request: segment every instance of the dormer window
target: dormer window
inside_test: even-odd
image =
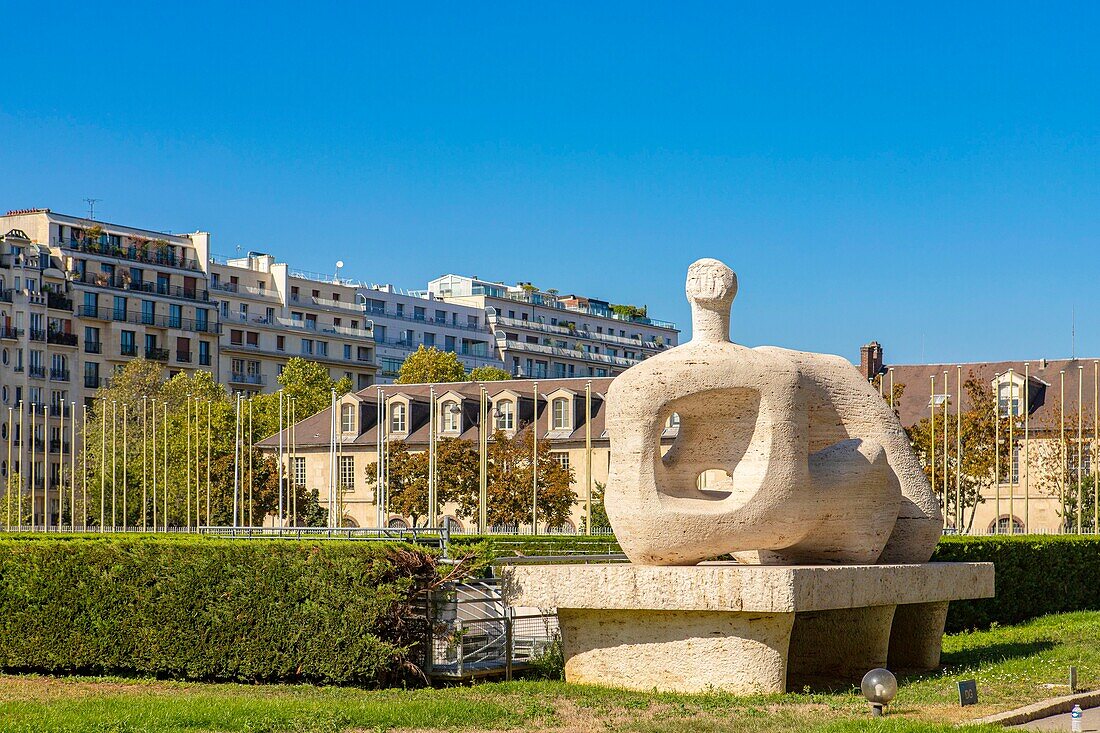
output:
[[[406,431],[406,406],[402,403],[393,404],[391,416],[391,428],[392,432],[402,433]]]
[[[442,416],[443,432],[456,433],[460,432],[461,414],[461,410],[457,402],[453,400],[448,400],[443,402],[441,408]]]
[[[345,404],[341,406],[341,428],[342,432],[347,433],[355,432],[355,406],[352,404]]]
[[[554,399],[552,403],[552,428],[555,430],[562,430],[569,429],[570,425],[570,419],[568,407],[569,399],[562,397]]]
[[[500,430],[514,430],[514,403],[510,401],[502,401],[496,405],[495,415],[496,417],[496,427]]]

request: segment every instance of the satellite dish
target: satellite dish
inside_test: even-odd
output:
[[[342,260],[336,262],[336,266],[337,268],[341,268],[344,267],[344,264]]]

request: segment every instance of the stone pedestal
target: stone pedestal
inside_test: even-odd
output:
[[[687,567],[658,567],[627,564],[519,566],[505,570],[504,596],[513,604],[558,609],[568,681],[644,690],[699,692],[714,689],[743,694],[781,692],[808,684],[856,684],[868,669],[889,664],[909,672],[937,667],[948,600],[987,597],[994,593],[993,565],[986,563],[932,563],[917,565],[801,566],[753,566],[728,563],[713,563]]]

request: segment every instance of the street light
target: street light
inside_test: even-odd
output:
[[[861,682],[861,692],[871,705],[874,717],[883,717],[883,707],[889,703],[895,698],[897,691],[897,681],[895,676],[888,670],[881,668],[875,668],[866,673]]]

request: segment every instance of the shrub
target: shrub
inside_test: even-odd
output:
[[[938,546],[932,561],[993,562],[996,570],[996,594],[994,598],[951,602],[947,623],[947,632],[989,627],[993,624],[1015,624],[1041,615],[1081,610],[1100,610],[1100,538],[1093,536],[1053,536],[1022,535],[985,537],[946,537]]]
[[[410,545],[345,542],[246,541],[145,537],[0,540],[0,669],[55,673],[138,674],[191,679],[258,681],[288,680],[383,685],[416,678],[409,656],[428,631],[425,617],[413,609],[419,592],[437,577],[433,556]]]

